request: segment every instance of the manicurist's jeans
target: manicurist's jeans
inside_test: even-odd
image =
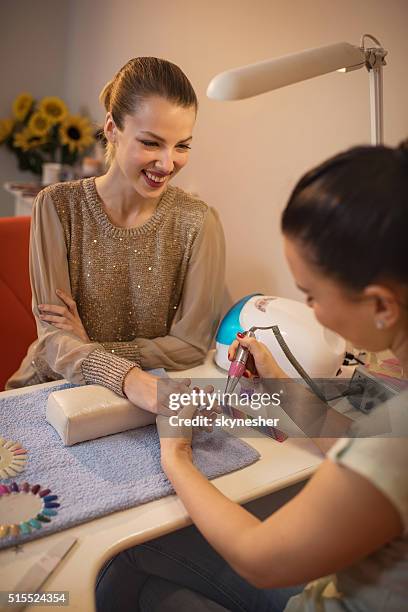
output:
[[[291,596],[302,591],[304,585],[280,589],[258,589],[252,586],[237,574],[204,539],[194,526],[185,529],[151,541],[122,552],[104,566],[97,580],[96,592],[97,612],[219,612],[227,610],[235,612],[282,612]]]

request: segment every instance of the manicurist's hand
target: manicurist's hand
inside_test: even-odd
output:
[[[61,290],[57,289],[56,294],[64,304],[63,306],[52,304],[38,304],[38,310],[40,311],[39,318],[44,321],[50,323],[59,329],[65,330],[73,333],[85,342],[89,342],[90,340],[79,316],[76,303],[71,296]]]
[[[192,445],[193,426],[184,424],[184,420],[194,418],[196,411],[196,407],[192,405],[182,408],[177,414],[177,424],[171,425],[170,418],[159,414],[156,419],[157,430],[160,438],[161,456],[161,461],[163,469],[167,474],[171,468],[173,463],[178,460],[183,460],[192,461]]]
[[[233,341],[229,348],[228,355],[229,360],[232,361],[238,348],[240,345],[249,349],[250,355],[247,364],[247,369],[244,375],[248,378],[252,378],[256,376],[266,379],[283,378],[288,378],[288,375],[280,367],[269,350],[264,344],[253,337],[247,337],[239,332],[237,335],[237,339]]]
[[[191,461],[192,457],[191,444],[192,444],[193,428],[188,422],[198,415],[206,416],[208,421],[208,426],[202,428],[198,427],[194,427],[194,429],[203,429],[207,431],[212,431],[212,425],[214,421],[221,412],[220,406],[213,406],[211,410],[207,410],[208,402],[204,400],[204,403],[198,407],[192,404],[181,408],[177,413],[173,413],[172,418],[160,415],[156,419],[157,428],[160,439],[162,468],[169,475],[177,460],[184,460]],[[212,394],[214,389],[210,384],[203,389],[206,394]],[[195,391],[199,391],[198,387],[194,387]]]

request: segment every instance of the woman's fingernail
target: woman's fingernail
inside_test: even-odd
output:
[[[228,354],[228,360],[232,361],[231,360],[231,356],[229,352]]]
[[[241,332],[238,332],[237,335],[239,338],[244,338],[245,336],[245,334]]]
[[[243,375],[245,378],[249,378],[250,376],[249,372],[248,371],[244,371]]]

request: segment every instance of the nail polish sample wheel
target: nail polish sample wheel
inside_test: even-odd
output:
[[[19,443],[12,440],[8,440],[0,436],[0,479],[5,479],[12,478],[23,472],[26,466],[27,458],[27,452]]]

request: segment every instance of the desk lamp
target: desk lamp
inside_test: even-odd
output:
[[[254,96],[298,82],[335,71],[346,72],[366,67],[369,73],[371,124],[371,144],[376,145],[383,143],[382,69],[387,53],[376,38],[369,34],[363,34],[359,47],[346,42],[337,43],[233,69],[219,74],[212,79],[207,90],[208,97],[219,100],[239,100]],[[223,369],[229,369],[227,350],[237,331],[248,329],[253,325],[279,324],[280,329],[311,376],[334,377],[343,360],[345,348],[344,340],[320,327],[310,315],[309,309],[303,304],[274,296],[257,296],[252,295],[244,298],[231,309],[224,318],[217,333],[215,362]],[[303,370],[287,345],[283,355],[273,335],[269,333],[262,338],[284,370],[290,375],[303,375]],[[367,46],[367,39],[377,46]],[[258,321],[263,316],[265,321]],[[308,346],[313,346],[312,352]]]
[[[370,95],[371,133],[371,144],[375,145],[383,143],[383,105],[382,82],[382,68],[386,63],[384,59],[387,53],[376,38],[369,34],[363,34],[359,47],[346,42],[341,42],[288,55],[233,69],[219,74],[212,79],[207,90],[207,97],[219,100],[238,100],[254,96],[298,82],[335,71],[346,72],[366,67],[369,73]],[[366,46],[367,38],[377,46]]]

